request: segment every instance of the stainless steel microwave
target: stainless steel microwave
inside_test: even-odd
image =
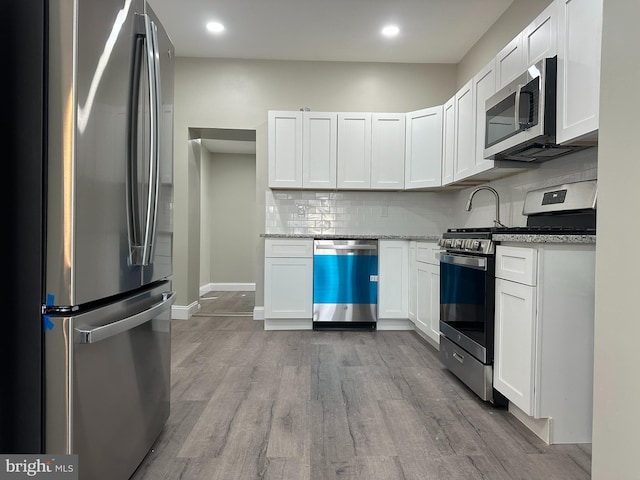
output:
[[[570,153],[581,147],[556,145],[556,96],[557,74],[557,57],[544,59],[529,67],[526,72],[504,87],[486,101],[485,116],[485,144],[484,155],[485,159],[539,162]]]

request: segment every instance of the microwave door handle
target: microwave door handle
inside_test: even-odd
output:
[[[517,132],[520,130],[520,101],[522,89],[524,85],[520,85],[517,86],[515,98],[514,119],[514,131]]]

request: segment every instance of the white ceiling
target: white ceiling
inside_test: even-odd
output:
[[[258,59],[424,63],[458,63],[469,50],[514,0],[148,0],[172,39],[178,56]],[[402,29],[397,37],[388,40],[380,35],[381,28],[387,23],[394,23]],[[225,25],[226,31],[218,36],[208,33],[205,26],[208,21],[219,21]]]

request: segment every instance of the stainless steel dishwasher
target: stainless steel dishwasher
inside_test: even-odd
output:
[[[377,318],[378,278],[378,240],[315,240],[314,245],[313,326],[314,330],[327,329],[364,329],[375,330]]]

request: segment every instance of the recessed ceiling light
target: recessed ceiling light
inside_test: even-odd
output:
[[[225,29],[224,25],[218,22],[208,22],[206,26],[208,31],[212,33],[222,33]]]
[[[397,36],[399,33],[399,27],[395,25],[388,25],[383,28],[381,32],[384,36],[391,37]]]

